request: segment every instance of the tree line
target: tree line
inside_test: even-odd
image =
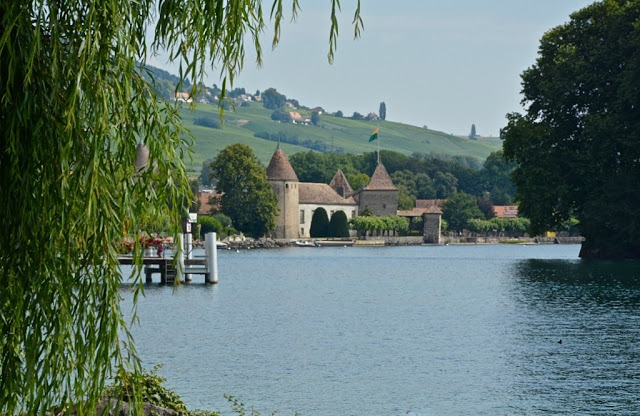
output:
[[[381,159],[399,191],[399,209],[409,209],[413,207],[416,199],[446,199],[458,192],[464,192],[473,196],[486,199],[494,205],[505,205],[514,203],[515,189],[510,177],[515,165],[504,161],[501,150],[494,152],[486,160],[479,170],[467,167],[453,160],[446,160],[426,154],[415,153],[409,156],[396,152],[382,150]],[[294,153],[289,159],[300,180],[304,182],[315,182],[328,183],[340,168],[355,190],[367,183],[377,164],[377,156],[374,152],[357,155],[351,154],[321,153],[311,152]]]

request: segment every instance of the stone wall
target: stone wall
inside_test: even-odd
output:
[[[421,245],[423,242],[423,236],[394,236],[374,237],[370,236],[362,238],[367,241],[373,242],[377,241],[384,242],[385,245]]]
[[[398,202],[397,198],[398,190],[365,190],[360,191],[359,198],[359,212],[363,212],[367,208],[376,216],[396,215]]]

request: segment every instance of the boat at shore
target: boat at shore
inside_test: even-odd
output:
[[[315,242],[318,246],[323,247],[350,247],[354,245],[356,241],[349,239],[329,239],[327,240],[315,240]]]
[[[319,247],[320,245],[315,241],[296,241],[295,244],[298,247]]]

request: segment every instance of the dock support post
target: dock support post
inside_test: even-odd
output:
[[[192,234],[188,232],[185,236],[185,247],[184,249],[186,253],[186,259],[190,259],[189,260],[193,258],[193,251]],[[184,276],[184,281],[187,282],[191,282],[193,279],[191,274],[187,273]]]
[[[180,281],[182,281],[184,268],[185,268],[184,247],[183,241],[184,241],[184,234],[178,234],[178,240],[175,245],[178,252],[178,259],[176,273],[176,278]]]
[[[217,254],[217,248],[216,233],[207,233],[205,236],[205,253],[207,272],[205,276],[205,282],[209,283],[218,284]]]

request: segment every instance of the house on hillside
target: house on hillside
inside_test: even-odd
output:
[[[193,101],[188,92],[176,92],[174,97],[174,101],[179,102],[183,102],[190,103]]]
[[[500,206],[494,205],[493,208],[494,213],[497,218],[517,218],[518,216],[518,206],[514,205],[506,206]]]
[[[310,124],[310,117],[301,115],[299,112],[295,112],[291,111],[293,112],[289,112],[293,124]]]

